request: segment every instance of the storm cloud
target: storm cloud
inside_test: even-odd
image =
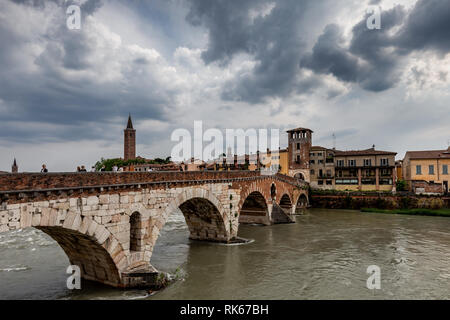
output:
[[[400,137],[422,145],[410,147],[416,149],[436,142],[435,148],[442,148],[448,137],[450,50],[450,1],[434,0],[381,0],[318,1],[314,0],[187,0],[154,0],[150,1],[126,0],[0,0],[0,38],[3,44],[0,48],[0,170],[7,170],[14,155],[25,168],[35,169],[35,161],[48,162],[47,153],[54,158],[53,169],[66,170],[66,161],[72,167],[80,156],[92,163],[102,157],[122,156],[122,130],[130,112],[138,132],[138,154],[149,157],[170,155],[170,133],[175,128],[190,128],[194,120],[203,120],[206,127],[224,128],[311,127],[319,143],[330,146],[334,132],[340,148],[369,148],[372,144],[401,152],[407,147]],[[69,4],[80,4],[82,15],[82,30],[68,30],[66,9]],[[380,30],[369,30],[366,25],[367,5],[379,5],[382,9]],[[423,106],[427,106],[427,122],[420,116]]]

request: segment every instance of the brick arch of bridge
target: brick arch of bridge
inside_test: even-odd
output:
[[[295,210],[303,208],[305,208],[309,205],[309,201],[308,194],[305,192],[301,192],[301,194],[300,192],[296,198],[295,205],[295,207],[294,205]]]
[[[149,232],[153,234],[153,240],[152,247],[155,244],[160,233],[167,221],[168,217],[179,209],[184,215],[190,234],[190,238],[196,240],[204,240],[218,242],[227,242],[237,235],[237,230],[233,226],[237,225],[230,216],[229,211],[224,207],[219,199],[215,196],[213,192],[205,188],[198,187],[189,190],[185,190],[171,200],[170,200],[163,213],[150,228]]]
[[[291,194],[287,193],[284,193],[283,195],[279,197],[278,205],[288,212],[291,213],[292,213],[293,209],[293,203],[292,199]]]
[[[82,216],[81,212],[77,212],[71,209],[39,207],[32,207],[26,204],[18,204],[17,209],[7,212],[10,218],[8,225],[13,226],[10,230],[22,229],[26,228],[33,227],[47,234],[57,242],[66,254],[71,264],[80,267],[81,275],[84,279],[91,280],[117,287],[122,286],[122,278],[121,271],[125,269],[128,264],[127,253],[113,234],[104,226],[98,223],[88,216]],[[14,220],[16,210],[20,213],[20,217]],[[9,230],[0,230],[4,232]]]

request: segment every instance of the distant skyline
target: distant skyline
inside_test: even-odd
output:
[[[171,132],[179,127],[193,131],[194,120],[202,120],[206,128],[278,128],[284,133],[289,128],[308,127],[314,131],[313,144],[333,148],[333,132],[336,136],[336,148],[342,150],[375,148],[397,152],[399,160],[407,150],[447,149],[450,136],[450,1],[434,0],[350,0],[346,1],[324,0],[246,0],[155,0],[149,1],[127,0],[0,0],[0,65],[2,69],[0,80],[0,171],[10,171],[15,157],[21,171],[39,171],[44,162],[51,171],[73,171],[81,164],[89,168],[100,158],[123,157],[123,133],[130,112],[137,132],[137,155],[149,158],[169,156],[174,143],[170,141]],[[82,17],[81,30],[69,30],[66,25],[66,9],[69,4],[80,4]],[[381,30],[369,30],[366,25],[368,5],[379,5],[381,9]],[[287,146],[287,135],[282,134],[280,142],[282,148]]]

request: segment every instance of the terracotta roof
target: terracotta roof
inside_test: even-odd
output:
[[[336,150],[335,152],[335,156],[354,156],[373,155],[395,155],[398,153],[394,152],[386,151],[376,150],[373,148],[369,148],[371,149],[359,150],[354,150],[344,151]]]
[[[300,128],[292,129],[291,129],[285,132],[291,133],[290,132],[304,131],[308,131],[313,132],[311,129],[299,127]]]
[[[446,150],[434,150],[414,151],[408,151],[406,152],[405,157],[409,155],[410,160],[411,159],[429,159],[446,158],[450,158],[450,147]]]
[[[332,149],[320,146],[312,146],[311,149],[312,151],[319,150],[326,150],[336,152],[340,151],[338,150]]]

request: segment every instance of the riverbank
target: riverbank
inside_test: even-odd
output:
[[[363,208],[374,208],[382,210],[412,210],[416,209],[433,210],[443,210],[450,208],[450,197],[447,195],[436,196],[438,195],[418,195],[407,193],[368,192],[346,192],[331,190],[311,190],[309,199],[313,208],[344,209],[360,210]]]
[[[396,209],[392,210],[372,208],[362,208],[360,212],[373,213],[393,214],[408,215],[433,216],[448,217],[450,217],[450,209],[439,209],[435,210],[431,209]]]

